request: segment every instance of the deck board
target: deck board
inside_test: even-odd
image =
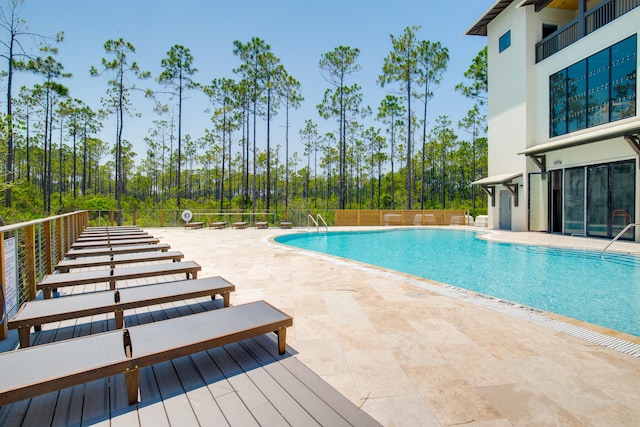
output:
[[[375,421],[332,388],[290,354],[278,355],[276,334],[269,334],[216,348],[140,369],[140,399],[138,405],[128,406],[124,375],[117,375],[0,407],[0,426],[43,425],[64,426],[69,425],[140,426],[159,427],[173,425],[260,426],[297,425],[376,425]],[[36,345],[78,337],[114,329],[115,323],[112,315],[103,314],[45,324],[41,331],[32,333],[32,342]],[[124,316],[126,327],[205,311],[222,308],[222,300],[204,297],[158,305],[126,310]],[[122,281],[121,287],[153,283],[158,281],[183,280],[183,274],[166,277]],[[68,287],[69,294],[96,291],[96,285]],[[13,346],[17,345],[17,335],[13,335]],[[364,414],[361,418],[352,415]]]
[[[174,368],[179,376],[180,382],[184,390],[185,395],[191,407],[198,422],[202,425],[218,425],[226,423],[221,411],[212,398],[211,394],[207,388],[205,383],[190,357],[181,357],[173,361]]]
[[[241,344],[245,351],[253,356],[264,368],[265,373],[269,375],[274,383],[289,395],[291,399],[288,406],[298,408],[303,408],[314,421],[321,425],[329,425],[333,426],[350,425],[345,419],[333,411],[329,405],[310,389],[298,378],[279,363],[274,363],[275,357],[267,351],[257,341],[248,341]],[[266,383],[266,380],[261,381]]]
[[[282,416],[288,424],[293,425],[307,425],[305,426],[319,425],[306,409],[299,406],[294,398],[287,391],[282,384],[279,384],[268,372],[268,366],[261,366],[239,343],[235,343],[226,347],[234,359],[240,361],[244,367],[245,373],[253,382],[270,403]]]

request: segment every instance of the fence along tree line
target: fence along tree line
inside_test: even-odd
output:
[[[148,150],[139,165],[133,165],[133,147],[123,136],[124,121],[135,111],[131,101],[135,80],[151,77],[132,60],[136,47],[122,39],[107,41],[101,67],[91,67],[92,75],[106,75],[110,84],[101,109],[94,109],[69,94],[61,79],[72,77],[55,58],[54,39],[43,38],[46,42],[37,54],[20,51],[25,60],[21,62],[11,44],[24,35],[19,17],[21,1],[13,0],[2,10],[1,25],[6,32],[3,56],[8,62],[7,80],[17,71],[40,73],[43,83],[21,88],[14,100],[11,83],[7,85],[7,112],[4,116],[2,135],[7,142],[1,148],[5,157],[5,208],[12,208],[11,194],[16,185],[30,186],[40,193],[42,213],[83,207],[84,196],[100,195],[116,199],[117,209],[136,208],[145,202],[148,206],[181,208],[199,203],[210,208],[283,210],[289,207],[310,210],[321,208],[395,208],[399,202],[409,209],[417,202],[421,208],[484,208],[486,201],[478,197],[469,184],[486,171],[485,117],[481,112],[486,89],[486,49],[480,52],[465,75],[472,85],[459,84],[460,92],[479,101],[458,127],[471,134],[470,142],[459,138],[448,117],[437,117],[433,130],[427,132],[427,106],[448,65],[448,50],[439,43],[417,40],[418,27],[408,27],[400,37],[391,36],[391,51],[384,61],[378,84],[394,90],[379,103],[376,124],[369,126],[364,122],[373,109],[362,105],[362,88],[356,83],[359,49],[341,46],[320,56],[319,66],[329,85],[317,110],[320,118],[337,121],[335,131],[320,135],[312,118],[297,131],[304,144],[304,153],[288,153],[289,108],[298,108],[302,99],[301,84],[289,73],[265,41],[254,37],[248,43],[234,42],[234,52],[242,63],[233,71],[238,78],[213,78],[210,85],[199,84],[191,78],[196,72],[188,47],[173,45],[162,62],[164,72],[155,79],[171,93],[179,111],[161,102],[163,91],[144,90],[155,99],[157,116],[146,140]],[[212,128],[194,139],[182,129],[181,110],[185,90],[202,90],[210,97]],[[269,128],[274,117],[284,108],[286,115],[287,139],[282,162],[283,147],[271,145]],[[116,142],[112,145],[95,137],[106,114],[116,115]],[[266,124],[266,141],[258,141],[257,128]],[[416,113],[415,98],[423,103],[422,117]],[[53,208],[51,196],[58,193],[57,207]],[[126,79],[126,72],[137,79]]]

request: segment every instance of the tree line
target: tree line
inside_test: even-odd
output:
[[[20,16],[23,0],[9,0],[0,15],[2,56],[5,60],[6,108],[1,118],[4,188],[4,209],[14,209],[13,194],[27,195],[33,209],[46,214],[78,208],[92,208],[88,200],[113,200],[117,211],[141,207],[178,208],[201,206],[222,211],[231,209],[275,211],[329,209],[424,209],[445,208],[486,209],[486,199],[470,183],[487,172],[486,101],[486,47],[477,54],[456,90],[476,102],[464,119],[455,124],[446,116],[430,119],[428,107],[448,67],[449,51],[442,43],[417,39],[418,27],[408,27],[398,36],[390,35],[391,48],[383,61],[377,83],[389,92],[376,106],[365,105],[358,79],[360,49],[343,45],[320,55],[318,67],[328,85],[313,115],[290,136],[290,111],[299,109],[304,99],[299,79],[291,75],[268,43],[258,37],[232,43],[233,54],[240,60],[231,77],[217,77],[206,83],[199,82],[191,51],[183,45],[172,45],[160,62],[162,70],[157,77],[142,69],[134,59],[137,49],[123,38],[105,41],[102,62],[86,67],[93,77],[106,80],[107,88],[100,106],[92,106],[72,96],[64,81],[73,77],[56,58],[64,33],[49,37],[31,34]],[[133,98],[139,91],[154,105],[155,118],[144,140],[146,149],[140,164],[134,164],[133,144],[125,138],[125,124],[137,118]],[[202,135],[191,135],[183,129],[183,105],[190,91],[200,91],[208,96],[211,125]],[[271,131],[276,115],[284,115],[284,146],[271,142]],[[101,141],[97,136],[108,117],[115,118],[115,141]],[[38,75],[41,82],[14,90],[14,76],[24,73]],[[303,152],[290,150],[290,139],[297,136],[303,144]],[[320,134],[318,121],[333,123],[333,131]],[[35,38],[39,46],[29,48],[24,43]]]

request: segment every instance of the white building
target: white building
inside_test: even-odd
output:
[[[489,176],[476,182],[489,194],[489,228],[526,230],[612,238],[628,223],[640,223],[640,119],[637,100],[639,85],[636,75],[639,63],[637,52],[640,27],[640,0],[499,0],[467,31],[468,35],[486,36],[488,45],[488,106]],[[640,241],[640,226],[636,232],[633,228],[623,237]]]

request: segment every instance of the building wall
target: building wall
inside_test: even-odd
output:
[[[533,88],[526,83],[531,79],[534,50],[526,48],[531,39],[531,20],[527,15],[525,8],[516,8],[514,2],[489,24],[487,37],[489,70],[488,75],[488,104],[489,176],[505,174],[526,170],[526,158],[516,154],[526,148],[527,136],[533,123],[533,112],[527,104],[527,100],[531,95]],[[523,231],[527,229],[527,190],[524,176],[513,181],[519,183],[519,207],[513,207],[512,220],[512,231]],[[489,228],[500,228],[499,217],[501,186],[497,186],[495,193],[495,207],[489,206],[488,212],[489,220]],[[508,31],[511,31],[511,47],[499,53],[499,38]]]
[[[523,171],[523,177],[518,179],[520,205],[512,211],[512,228],[515,232],[528,230],[527,173],[540,171],[530,159],[517,153],[533,146],[590,133],[594,127],[549,139],[549,76],[640,31],[640,7],[634,10],[539,63],[535,64],[535,45],[542,37],[542,23],[563,25],[575,18],[575,12],[549,9],[536,13],[532,6],[516,8],[517,1],[513,3],[488,25],[487,32],[489,75],[488,108],[489,132],[489,176]],[[546,153],[548,170],[638,158],[622,137],[583,146]],[[489,228],[499,228],[499,196],[501,187],[497,185],[495,207],[489,206]],[[511,30],[511,46],[499,54],[499,39],[507,30]],[[638,120],[638,112],[635,117],[598,126],[598,130],[618,127]],[[636,176],[636,212],[640,212],[640,172]],[[636,93],[640,93],[640,79],[638,79]]]
[[[528,147],[553,141],[560,141],[565,138],[590,133],[594,128],[589,128],[574,132],[551,139],[549,137],[549,76],[634,34],[640,33],[640,8],[637,8],[619,18],[614,22],[588,35],[566,48],[535,65],[533,76],[539,98],[536,102],[531,104],[535,109],[535,125],[531,134],[531,138],[528,142]],[[598,126],[598,129],[611,128],[639,119],[635,117]],[[637,88],[635,93],[640,93],[640,79],[636,79]],[[527,48],[533,50],[533,44]],[[638,58],[640,62],[640,54]]]

